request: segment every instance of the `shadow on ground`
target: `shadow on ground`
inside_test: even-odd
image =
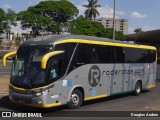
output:
[[[72,110],[68,110],[66,106],[65,105],[57,107],[51,108],[43,108],[45,109],[39,108],[35,108],[22,105],[13,103],[9,101],[9,97],[7,96],[3,96],[5,97],[0,98],[0,108],[2,108],[6,109],[6,111],[22,112],[39,112],[43,114],[47,113],[47,114],[52,112],[53,114],[53,112],[68,111],[78,111],[81,109]],[[112,100],[121,98],[126,97],[133,95],[133,94],[130,93],[130,94],[117,95],[108,97],[95,100],[88,101],[84,102],[82,106],[80,107],[87,107],[89,105],[93,105],[91,104],[97,105],[95,104],[99,103]],[[149,92],[147,91],[143,91],[143,93],[142,94],[146,92]]]

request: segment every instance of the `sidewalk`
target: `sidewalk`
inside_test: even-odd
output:
[[[0,75],[0,97],[2,97],[8,95],[8,89],[10,78],[10,76],[8,75]]]

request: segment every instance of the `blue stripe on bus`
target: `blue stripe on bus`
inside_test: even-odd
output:
[[[121,90],[123,93],[124,89],[125,76],[127,74],[123,74],[122,77],[122,90]],[[126,65],[122,64],[121,63],[123,70],[125,70],[125,66]]]
[[[129,74],[128,82],[128,86],[127,90],[130,91],[128,90],[133,90],[134,89],[133,86],[133,81],[131,77],[131,74]],[[141,67],[143,67],[144,68],[144,72],[145,70],[145,65],[143,64],[132,64],[134,65],[130,64],[129,67],[130,71],[132,67],[138,67],[136,66]],[[145,72],[144,73],[142,74],[138,74],[138,75],[134,73],[133,74],[134,77],[137,77],[144,78],[144,74]],[[134,72],[135,72],[135,71],[134,70]]]
[[[114,80],[114,76],[116,75],[112,75],[111,77],[110,86],[110,96],[113,92]],[[113,69],[111,70],[114,70],[116,65],[115,63],[113,66]]]
[[[147,80],[145,85],[146,87],[149,82],[150,74],[150,63],[149,65],[149,69],[147,65],[148,72],[148,75]]]

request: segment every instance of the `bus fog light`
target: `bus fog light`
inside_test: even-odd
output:
[[[38,104],[41,104],[43,102],[40,100],[39,99]]]

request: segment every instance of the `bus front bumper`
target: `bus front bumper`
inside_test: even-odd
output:
[[[51,103],[47,104],[45,99],[47,98],[46,96],[36,97],[32,95],[21,94],[13,92],[11,93],[9,93],[9,98],[11,102],[18,104],[20,104],[33,107],[42,108],[47,108],[60,106],[63,104],[60,102],[56,102],[58,101]]]

